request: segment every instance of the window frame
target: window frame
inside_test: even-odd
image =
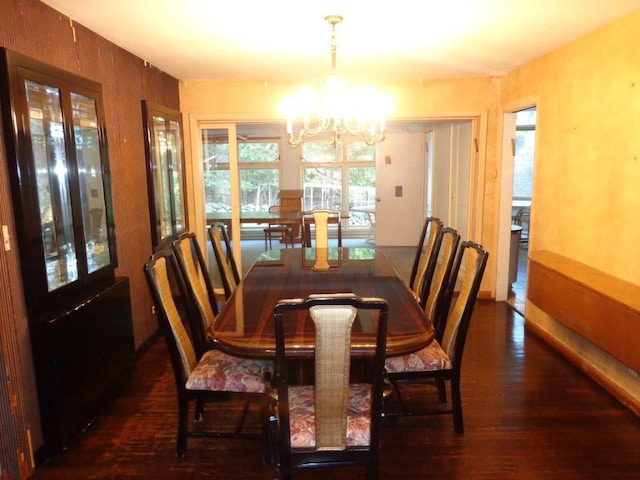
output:
[[[336,153],[335,161],[323,162],[316,162],[305,159],[304,145],[312,143],[327,143],[323,140],[307,140],[302,144],[299,165],[300,163],[300,183],[304,192],[303,197],[303,209],[306,209],[306,196],[304,179],[305,175],[305,170],[309,168],[339,168],[341,171],[341,204],[340,211],[345,213],[350,210],[349,199],[349,179],[350,169],[355,168],[373,168],[376,172],[376,150],[375,146],[372,147],[373,157],[371,160],[351,160],[350,155],[349,146],[355,143],[364,143],[363,141],[354,139],[342,139],[335,148],[340,154]],[[358,225],[353,225],[351,221],[349,227],[354,228],[360,227]]]

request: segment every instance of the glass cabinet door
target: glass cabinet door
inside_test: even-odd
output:
[[[97,113],[94,99],[89,97],[71,92],[70,96],[73,114],[73,126],[77,168],[80,191],[84,233],[84,242],[88,273],[91,273],[109,264],[110,260],[109,244],[107,240],[107,225],[105,211],[105,200],[100,151]]]
[[[178,111],[143,100],[143,120],[146,133],[145,146],[147,157],[147,170],[149,205],[151,217],[152,239],[153,248],[156,249],[171,241],[187,228],[185,212],[186,208],[184,182],[184,162],[181,115]]]
[[[0,96],[13,202],[25,296],[30,313],[38,316],[47,312],[53,307],[65,305],[114,279],[117,260],[109,175],[108,152],[105,135],[101,85],[95,82],[5,49],[0,49]]]
[[[60,92],[58,88],[26,80],[25,85],[27,99],[35,175],[36,179],[44,256],[44,260],[46,267],[48,292],[54,290],[78,279],[77,262],[73,225],[69,180],[69,167],[65,150],[64,127],[62,120]]]

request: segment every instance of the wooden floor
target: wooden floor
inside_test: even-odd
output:
[[[640,420],[570,364],[525,329],[523,319],[504,303],[482,301],[477,304],[465,354],[462,388],[466,433],[455,436],[450,415],[413,419],[387,418],[383,433],[380,467],[382,479],[489,479],[493,480],[530,479],[640,479]],[[40,468],[32,478],[38,480],[123,479],[277,479],[277,471],[263,462],[263,446],[260,441],[190,439],[186,459],[175,458],[176,403],[172,375],[163,340],[158,342],[140,359],[132,384],[83,435],[71,449]],[[342,470],[303,472],[295,478],[345,480],[365,477],[362,470]],[[230,424],[237,412],[221,404],[207,406],[207,420]],[[257,429],[257,414],[250,423]]]

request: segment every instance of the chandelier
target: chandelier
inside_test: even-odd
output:
[[[329,136],[329,142],[335,147],[343,135],[348,134],[360,136],[370,146],[385,139],[385,118],[389,113],[392,103],[390,97],[379,92],[372,86],[349,87],[345,80],[336,74],[336,43],[335,26],[343,21],[343,17],[336,15],[325,16],[325,21],[331,25],[331,52],[332,70],[331,74],[321,89],[302,88],[295,94],[284,99],[280,108],[286,117],[288,144],[292,147],[297,147],[306,139],[321,134]],[[297,134],[294,133],[294,128],[301,126]]]

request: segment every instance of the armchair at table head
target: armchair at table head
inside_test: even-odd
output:
[[[387,304],[385,300],[374,298],[359,298],[352,294],[311,295],[306,299],[280,300],[275,309],[276,349],[275,384],[277,388],[277,444],[282,478],[289,478],[293,469],[308,467],[359,465],[366,466],[369,479],[377,478],[378,464],[379,434],[381,425],[384,382],[384,361],[387,325]],[[290,320],[297,324],[297,317],[306,310],[315,328],[315,385],[295,385],[289,378],[290,366],[288,362],[290,353],[287,348],[287,338],[292,329],[286,328]],[[352,326],[357,316],[365,315],[377,329],[377,343],[375,349],[368,358],[367,378],[352,384],[349,378],[351,355],[350,347]]]
[[[208,232],[220,274],[225,294],[227,300],[240,283],[240,278],[238,268],[236,264],[225,224],[221,222],[216,222],[209,228]]]
[[[265,376],[269,376],[272,369],[271,362],[234,357],[215,349],[207,351],[201,357],[197,355],[174,299],[170,283],[170,272],[178,273],[173,252],[167,249],[155,253],[144,267],[144,271],[157,313],[159,327],[167,343],[175,378],[178,400],[177,456],[185,456],[187,448],[187,436],[241,438],[262,438],[262,435],[246,434],[241,433],[242,420],[237,431],[229,433],[210,431],[191,432],[188,427],[188,411],[190,402],[196,401],[196,420],[203,414],[203,402],[210,400],[222,400],[220,392],[238,394],[251,397],[262,404],[266,410],[267,401]],[[176,281],[181,282],[180,274],[175,274]]]
[[[453,414],[455,433],[464,433],[460,384],[462,357],[471,318],[488,257],[488,253],[479,245],[465,240],[460,245],[447,287],[443,309],[447,312],[445,325],[441,343],[436,340],[417,352],[404,356],[387,358],[386,363],[387,375],[393,386],[401,408],[400,412],[386,412],[386,416],[401,415],[421,415],[439,413]],[[432,410],[417,409],[407,410],[402,399],[399,383],[421,383],[428,378],[435,379],[438,389],[440,403],[446,403],[445,381],[449,381],[451,392],[451,408]],[[455,288],[460,289],[452,305],[449,309]]]

